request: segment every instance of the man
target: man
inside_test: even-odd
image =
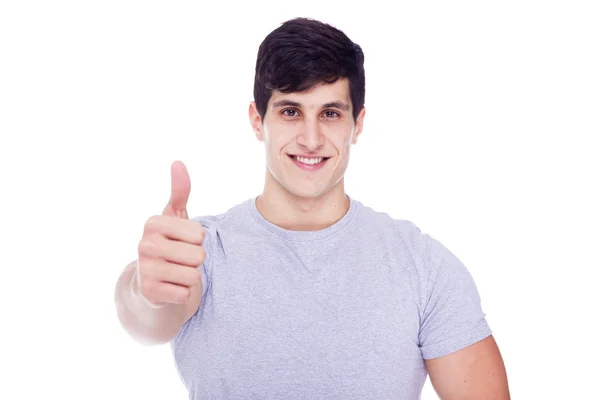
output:
[[[365,84],[362,50],[341,31],[312,19],[294,19],[283,24],[266,37],[259,49],[256,68],[254,99],[249,108],[249,117],[256,138],[265,144],[267,166],[263,193],[220,215],[189,219],[186,206],[192,184],[183,163],[173,162],[171,199],[161,215],[148,219],[139,246],[139,259],[127,266],[117,281],[115,299],[120,320],[128,333],[143,343],[171,343],[178,370],[193,399],[419,399],[427,374],[441,399],[509,399],[507,379],[501,355],[482,312],[478,292],[466,267],[440,243],[408,221],[396,220],[365,206],[345,193],[344,178],[352,146],[363,131]]]

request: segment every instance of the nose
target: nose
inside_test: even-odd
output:
[[[314,121],[306,120],[306,122],[303,126],[300,132],[296,135],[297,142],[300,146],[305,147],[307,151],[311,152],[316,150],[323,146],[325,140],[324,136],[321,131],[318,121]]]

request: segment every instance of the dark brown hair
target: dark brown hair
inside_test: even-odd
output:
[[[254,87],[254,98],[260,117],[264,117],[273,90],[278,90],[285,93],[300,92],[322,83],[333,83],[342,78],[348,79],[354,120],[364,106],[365,92],[364,55],[361,47],[353,42],[340,30],[328,24],[310,18],[297,18],[285,22],[269,34],[260,45],[256,63]]]

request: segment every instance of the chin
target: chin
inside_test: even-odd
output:
[[[305,182],[295,182],[295,180],[286,182],[279,182],[285,190],[294,196],[301,198],[312,199],[322,197],[329,193],[337,187],[341,180],[341,179],[335,181],[316,183],[308,184]]]
[[[329,191],[322,188],[303,188],[293,187],[291,188],[289,187],[285,189],[290,193],[296,197],[303,198],[317,198],[322,196]]]
[[[293,196],[298,198],[313,199],[321,197],[325,195],[335,188],[339,184],[342,179],[343,175],[340,177],[330,177],[329,180],[321,178],[320,182],[316,180],[304,180],[303,177],[297,176],[297,170],[287,171],[285,167],[272,169],[269,165],[269,178],[281,188]]]
[[[332,189],[329,185],[308,184],[305,182],[298,182],[294,179],[288,181],[286,180],[282,180],[278,181],[281,188],[290,194],[295,197],[302,198],[317,198],[322,196]]]

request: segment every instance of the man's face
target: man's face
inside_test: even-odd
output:
[[[351,145],[355,143],[362,130],[363,120],[365,112],[364,107],[355,122],[352,116],[352,105],[347,80],[339,80],[332,84],[319,85],[303,93],[283,93],[274,91],[267,107],[265,118],[261,120],[253,102],[250,106],[250,119],[257,138],[265,144],[267,166],[273,179],[289,192],[298,197],[317,197],[325,194],[342,180],[348,165]]]

